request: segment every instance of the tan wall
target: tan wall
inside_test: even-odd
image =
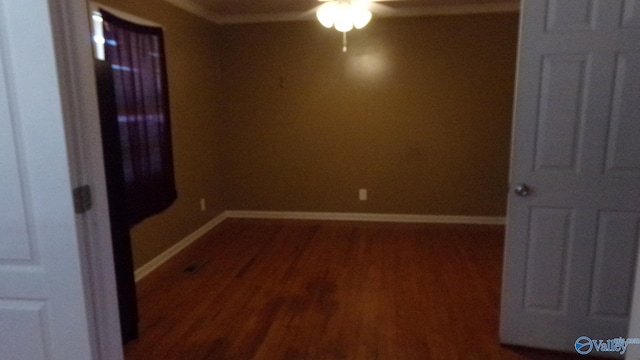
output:
[[[518,14],[479,15],[391,19],[375,19],[365,29],[348,33],[348,53],[341,53],[341,35],[335,31],[325,29],[313,22],[223,26],[223,55],[225,162],[226,205],[228,209],[433,214],[498,216],[505,214],[511,115],[518,25]],[[356,197],[359,188],[369,189],[369,201],[359,202]]]
[[[226,209],[357,212],[467,215],[504,215],[517,32],[517,14],[388,19],[375,19],[366,29],[349,33],[349,51],[341,53],[341,35],[311,22],[216,26],[160,0],[102,0],[103,4],[158,23],[164,26],[169,78],[178,201],[168,210],[137,225],[132,231],[135,268],[140,267]],[[369,189],[369,201],[357,201],[357,188]],[[201,213],[198,200],[206,198],[209,210]]]
[[[140,267],[220,213],[224,208],[221,193],[222,186],[221,151],[219,145],[220,123],[215,104],[220,94],[220,84],[218,67],[220,55],[216,48],[218,36],[216,26],[163,1],[153,0],[100,0],[102,4],[163,25],[168,69],[175,171],[178,199],[168,210],[144,221],[132,229],[132,242],[135,268]],[[204,212],[200,211],[200,198],[206,198],[208,209]]]

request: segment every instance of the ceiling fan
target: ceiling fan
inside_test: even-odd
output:
[[[333,27],[338,31],[345,33],[354,29],[360,29],[367,25],[372,17],[372,12],[388,13],[391,9],[390,7],[380,4],[381,1],[402,1],[400,0],[317,0],[322,4],[315,9],[317,19],[324,27],[329,28]]]
[[[342,51],[347,52],[347,33],[353,29],[360,29],[366,26],[372,18],[372,11],[388,11],[389,7],[377,3],[377,1],[401,1],[399,0],[317,0],[322,4],[315,9],[317,19],[326,28],[334,28],[343,34],[343,44]]]

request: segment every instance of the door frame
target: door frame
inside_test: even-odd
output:
[[[123,360],[123,348],[121,340],[117,295],[108,208],[105,172],[104,168],[95,75],[94,71],[89,8],[86,0],[48,0],[60,84],[60,90],[65,122],[65,128],[72,184],[74,188],[83,185],[91,185],[92,208],[88,212],[77,216],[77,231],[81,240],[80,244],[82,272],[86,298],[89,305],[88,315],[92,331],[90,335],[94,357],[101,360]]]

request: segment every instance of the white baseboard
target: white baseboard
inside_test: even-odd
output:
[[[139,268],[135,270],[134,275],[136,283],[139,281],[157,268],[185,248],[200,238],[227,218],[224,211],[223,212],[183,239],[156,257]]]
[[[299,219],[322,220],[355,221],[384,222],[417,223],[433,223],[466,224],[503,225],[506,223],[505,217],[464,216],[440,215],[423,215],[401,214],[382,214],[360,213],[341,213],[319,212],[291,212],[269,211],[239,211],[231,210],[224,213],[227,218],[250,218],[273,219]]]
[[[182,250],[200,238],[209,231],[228,218],[286,219],[326,220],[349,221],[386,222],[413,223],[471,224],[486,225],[504,225],[506,221],[505,217],[463,216],[441,215],[383,214],[359,213],[302,212],[262,211],[243,211],[229,210],[222,213],[141,267],[135,270],[135,282],[139,281]]]

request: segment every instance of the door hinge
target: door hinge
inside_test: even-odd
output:
[[[92,208],[91,189],[89,185],[83,185],[73,189],[73,193],[74,209],[76,214],[81,214],[86,212]]]

